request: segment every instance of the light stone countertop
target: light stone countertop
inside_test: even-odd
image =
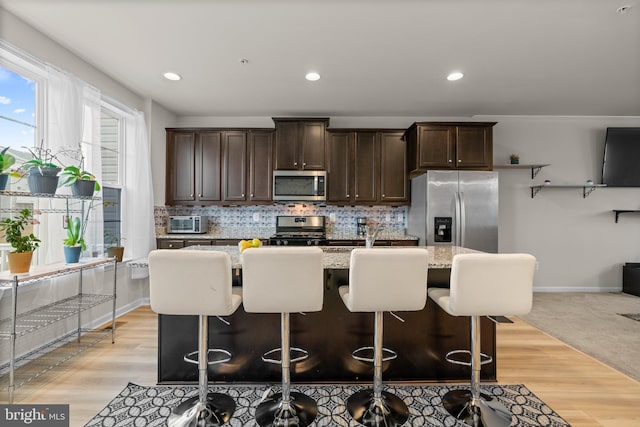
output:
[[[274,229],[252,231],[248,233],[237,229],[227,229],[223,231],[205,234],[165,234],[155,236],[159,239],[187,239],[191,240],[238,239],[248,239],[257,238],[265,240],[271,237],[274,233]],[[355,232],[335,231],[331,231],[326,234],[326,240],[365,240],[363,236],[359,236]],[[385,232],[383,229],[377,236],[376,240],[416,240],[419,238],[398,232]]]
[[[475,253],[481,253],[478,251],[456,246],[428,246],[427,248],[429,255],[429,268],[438,269],[443,269],[450,268],[453,256],[458,254]],[[355,247],[326,247],[320,247],[324,252],[323,263],[325,269],[349,269],[350,253]],[[237,246],[191,246],[183,249],[198,250],[214,250],[227,252],[230,255],[233,268],[242,268],[239,250]],[[133,268],[144,268],[148,267],[148,263],[147,259],[134,260],[129,262],[129,266]],[[373,250],[386,247],[374,247],[369,250]],[[399,249],[404,247],[391,247]]]

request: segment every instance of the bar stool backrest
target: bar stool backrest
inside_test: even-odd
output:
[[[349,292],[346,303],[350,311],[361,312],[392,311],[414,311],[421,310],[425,306],[427,294],[428,252],[426,248],[362,248],[351,251],[349,278]]]
[[[533,279],[536,261],[534,256],[527,254],[460,254],[453,257],[450,284],[450,296],[449,307],[452,314],[459,316],[521,315],[529,313],[532,306],[532,295]]]
[[[324,281],[324,273],[322,260],[323,252],[320,248],[312,247],[264,247],[246,249],[242,254],[243,305],[246,312],[269,313],[284,313],[321,311],[323,303]]]
[[[232,294],[232,276],[231,261],[229,256],[226,252],[199,250],[177,250],[162,249],[152,251],[148,256],[149,266],[150,298],[152,310],[157,313],[175,315],[230,315],[237,306],[232,299],[241,297]]]

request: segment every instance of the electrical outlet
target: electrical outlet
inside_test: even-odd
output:
[[[390,222],[391,220],[391,214],[389,213],[387,213],[385,218],[386,222]]]
[[[259,222],[260,220],[260,214],[258,213],[254,213],[253,216],[253,221],[255,222]]]
[[[399,222],[403,222],[404,218],[402,213],[401,213],[397,215],[397,221]]]
[[[335,222],[336,218],[336,217],[335,213],[330,213],[329,216],[330,221]]]

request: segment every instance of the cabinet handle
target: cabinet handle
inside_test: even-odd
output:
[[[358,198],[359,196],[357,193],[355,197]]]
[[[173,248],[173,244],[169,244],[168,246],[169,248]]]
[[[382,194],[382,198],[385,198],[385,194]]]
[[[461,163],[461,161],[462,160],[458,159],[458,163]]]
[[[190,197],[193,198],[194,196],[193,192],[192,194],[191,192]]]
[[[252,194],[251,192],[250,197],[253,198],[254,196],[253,192]]]
[[[306,162],[303,162],[302,166],[304,166],[302,167],[306,166]]]
[[[241,197],[243,197],[244,199],[245,195],[244,192],[243,194],[242,192]]]
[[[198,198],[199,196],[201,199],[202,195],[203,194],[198,194]]]
[[[294,166],[297,166],[298,164],[298,162],[294,162]]]
[[[349,198],[349,194],[346,194],[346,197]]]
[[[450,159],[449,158],[448,163],[452,163],[452,160]]]

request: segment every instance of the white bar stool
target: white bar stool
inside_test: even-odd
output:
[[[312,312],[321,310],[323,303],[324,281],[322,257],[323,253],[321,249],[313,247],[275,247],[271,248],[249,248],[243,252],[242,271],[244,306],[245,312],[262,313],[281,313],[281,361],[268,357],[279,349],[269,351],[262,356],[262,361],[280,364],[282,373],[282,392],[274,395],[262,402],[256,409],[256,421],[261,427],[270,426],[288,426],[305,427],[312,423],[318,412],[317,404],[314,399],[302,393],[290,391],[290,363],[302,360],[308,357],[308,352],[294,347],[290,347],[290,323],[289,312]],[[298,352],[302,356],[291,359],[291,350]]]
[[[468,424],[475,426],[494,427],[508,427],[511,423],[511,414],[506,407],[495,398],[480,392],[480,375],[481,365],[493,361],[490,357],[481,353],[480,316],[523,315],[531,311],[533,278],[536,260],[531,254],[463,254],[454,256],[452,263],[450,285],[450,289],[431,288],[428,292],[429,297],[451,316],[471,316],[471,350],[455,350],[448,353],[445,357],[448,362],[471,366],[471,390],[453,390],[445,394],[442,400],[445,408],[450,414]],[[457,360],[452,357],[461,353],[470,354],[471,362]]]
[[[199,374],[199,395],[183,402],[174,408],[168,420],[168,426],[218,426],[228,422],[235,410],[236,405],[232,398],[225,394],[217,393],[208,393],[207,365],[228,362],[232,356],[228,351],[220,349],[208,350],[208,316],[226,316],[234,313],[242,301],[241,288],[232,288],[231,261],[229,255],[223,252],[198,250],[154,250],[149,255],[149,275],[151,308],[155,313],[173,315],[199,315],[199,340],[198,351],[185,355],[184,361],[198,364]],[[223,354],[223,359],[209,361],[209,353]],[[197,360],[190,359],[197,353]]]
[[[347,399],[347,409],[354,420],[363,425],[373,427],[383,426],[387,427],[400,426],[407,421],[409,413],[407,406],[399,397],[382,390],[382,362],[398,357],[395,352],[383,349],[383,311],[418,311],[423,309],[426,303],[427,293],[428,251],[423,248],[372,248],[370,249],[354,249],[351,253],[349,279],[349,286],[340,287],[339,292],[348,310],[352,312],[375,312],[373,359],[368,359],[357,355],[363,350],[372,348],[366,347],[355,350],[352,355],[355,359],[374,363],[373,389],[369,388],[355,393]],[[383,350],[390,352],[391,356],[383,358]]]

